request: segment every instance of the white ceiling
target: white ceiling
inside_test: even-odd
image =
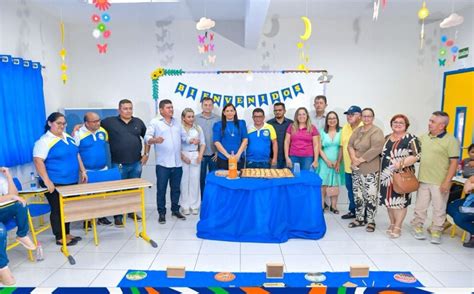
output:
[[[160,3],[112,4],[110,11],[114,24],[132,24],[176,20],[198,21],[200,17],[206,16],[227,25],[224,29],[233,36],[226,37],[247,48],[252,49],[256,48],[266,20],[276,17],[281,18],[297,18],[303,15],[308,15],[311,19],[334,20],[344,18],[355,19],[359,17],[367,17],[371,20],[374,0],[172,0],[176,2],[166,0]],[[1,1],[11,1],[28,5],[32,9],[39,10],[57,19],[61,18],[65,23],[75,25],[90,24],[91,15],[98,10],[86,0],[0,0]],[[422,0],[387,0],[386,10],[380,13],[385,18],[399,20],[416,18],[417,11],[421,8]],[[470,6],[474,6],[474,0],[426,0],[431,15],[427,21],[439,21],[453,11],[461,11]],[[221,26],[215,30],[221,34],[226,34]]]
[[[230,21],[239,20],[243,21],[246,17],[247,2],[259,3],[268,0],[177,0],[177,2],[126,4],[113,4],[110,11],[114,18],[114,23],[156,20],[163,19],[192,20],[197,21],[200,17],[205,15],[216,20],[226,20]],[[317,18],[356,17],[362,14],[372,15],[373,0],[269,0],[270,4],[267,12],[264,16],[269,17],[276,14],[281,18],[292,18],[306,15]],[[85,0],[6,0],[10,1],[25,1],[32,4],[35,9],[40,9],[55,17],[62,17],[65,22],[73,24],[89,23],[91,15],[96,9]],[[416,15],[417,10],[421,7],[422,0],[387,0],[387,7],[383,17],[398,17],[408,15]],[[459,11],[470,5],[474,5],[474,0],[427,0],[427,5],[433,15],[450,13],[452,9]]]

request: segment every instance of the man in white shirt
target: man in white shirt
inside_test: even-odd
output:
[[[166,223],[166,190],[169,181],[171,191],[170,192],[172,216],[182,220],[187,218],[180,213],[179,199],[181,194],[180,187],[182,175],[181,146],[181,137],[182,129],[181,122],[173,118],[174,111],[172,103],[169,99],[165,99],[159,102],[159,110],[162,118],[157,118],[152,119],[146,130],[145,139],[146,144],[150,145],[154,145],[155,154],[157,185],[157,205],[159,216],[159,223],[162,224]]]
[[[316,116],[314,122],[319,132],[323,132],[325,124],[326,116],[325,110],[327,106],[327,100],[326,96],[322,95],[319,95],[315,97],[314,102],[314,106],[316,114]]]

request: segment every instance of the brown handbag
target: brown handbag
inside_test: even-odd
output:
[[[419,186],[419,182],[416,177],[413,170],[404,166],[404,161],[402,159],[401,168],[393,173],[393,189],[396,193],[401,194],[407,194],[418,190]]]

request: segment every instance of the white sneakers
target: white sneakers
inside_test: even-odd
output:
[[[192,208],[188,209],[182,208],[182,213],[185,215],[191,215],[189,214],[198,215],[199,213],[199,208],[194,209]]]
[[[184,209],[183,207],[182,212],[184,215],[190,215],[190,211],[192,210],[188,209]]]

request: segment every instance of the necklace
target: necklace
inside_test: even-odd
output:
[[[227,130],[231,137],[234,137],[235,135],[235,127],[233,123],[232,124],[232,131],[229,129],[231,129],[231,125],[228,121],[227,124]]]

